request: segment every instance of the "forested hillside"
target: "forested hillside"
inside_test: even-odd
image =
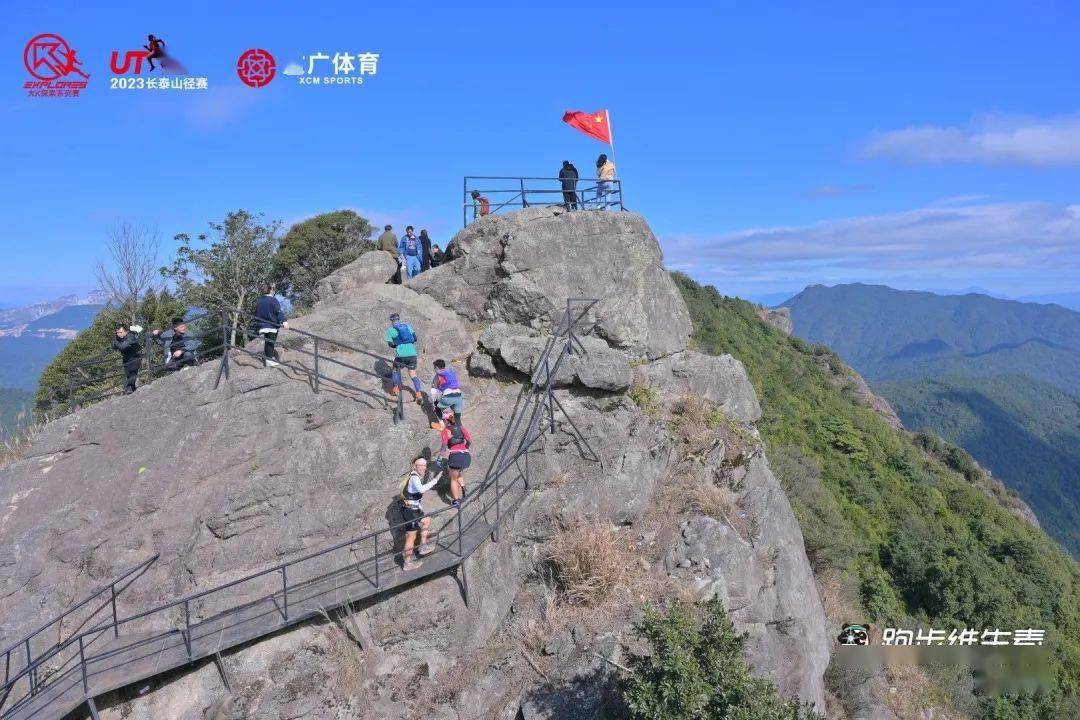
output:
[[[929,428],[968,451],[1032,506],[1047,531],[1073,553],[1080,552],[1080,481],[1080,422],[1076,421],[1080,397],[1080,314],[1057,305],[1014,302],[977,294],[949,296],[895,290],[888,287],[856,284],[809,287],[784,304],[791,309],[795,335],[827,345],[865,377],[890,403],[909,429]]]
[[[764,416],[760,426],[774,470],[787,490],[803,529],[808,553],[820,581],[862,609],[870,623],[954,628],[1045,627],[1055,652],[1058,687],[1049,695],[1000,703],[988,698],[972,698],[956,684],[941,687],[958,707],[974,706],[976,715],[987,718],[1059,718],[1080,716],[1080,567],[1043,532],[1010,512],[1002,488],[970,481],[980,476],[965,453],[929,437],[922,440],[892,428],[837,379],[845,375],[842,361],[829,349],[785,336],[758,319],[752,306],[675,274],[694,320],[696,342],[707,352],[732,354],[744,363],[761,400]]]
[[[1075,555],[1080,555],[1080,506],[1076,489],[1080,488],[1080,400],[1051,386],[1019,374],[993,378],[969,378],[953,376],[915,381],[898,381],[879,384],[878,389],[887,396],[907,428],[919,430],[926,428],[967,449],[997,476],[1010,479],[1009,485],[1027,499],[1045,529]]]

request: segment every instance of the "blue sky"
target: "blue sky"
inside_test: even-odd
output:
[[[0,274],[0,303],[25,302],[94,286],[92,269],[111,226],[123,218],[157,225],[170,252],[177,232],[197,233],[231,209],[246,208],[287,223],[321,211],[350,206],[380,222],[413,223],[445,241],[459,226],[462,175],[553,175],[564,157],[586,171],[604,146],[561,124],[563,110],[610,108],[627,206],[646,215],[664,247],[668,264],[732,294],[754,295],[857,280],[914,288],[984,287],[1010,296],[1080,290],[1080,106],[1079,9],[1070,3],[769,3],[717,3],[697,9],[632,2],[597,4],[593,13],[531,3],[302,3],[112,3],[11,4],[0,29],[0,109],[4,269]],[[137,48],[150,31],[164,38],[192,75],[209,77],[210,91],[178,93],[109,90],[109,52]],[[89,89],[78,99],[27,98],[22,53],[28,39],[41,32],[57,32],[75,47],[91,77]],[[379,72],[362,87],[302,87],[279,73],[286,63],[316,52],[380,52]],[[248,89],[235,75],[236,58],[250,47],[264,47],[277,58],[279,74],[265,89]]]

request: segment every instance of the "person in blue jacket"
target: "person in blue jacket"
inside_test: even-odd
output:
[[[280,357],[276,348],[276,340],[280,329],[289,327],[280,303],[275,296],[275,287],[270,284],[264,283],[260,285],[261,296],[257,303],[254,322],[255,331],[261,336],[264,342],[264,365],[269,366],[277,366]]]
[[[406,229],[406,234],[399,239],[398,246],[399,255],[404,258],[407,274],[409,279],[421,272],[423,259],[423,248],[421,240],[415,235],[413,226],[409,225]]]

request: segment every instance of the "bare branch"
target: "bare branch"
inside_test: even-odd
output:
[[[130,316],[129,320],[133,320],[140,302],[149,292],[158,290],[161,283],[157,262],[161,239],[157,228],[145,224],[120,221],[110,231],[107,242],[108,258],[97,263],[96,274],[100,288],[106,295],[108,303],[118,309],[127,308]]]

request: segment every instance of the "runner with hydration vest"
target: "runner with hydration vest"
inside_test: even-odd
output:
[[[425,513],[421,504],[423,494],[438,483],[441,473],[437,471],[431,480],[426,480],[427,470],[427,462],[425,458],[419,457],[414,460],[411,473],[402,485],[400,493],[401,513],[405,522],[404,543],[402,558],[402,569],[407,571],[419,568],[422,561],[418,559],[431,553],[433,549],[428,540],[431,519]]]
[[[446,460],[450,481],[450,492],[453,506],[457,506],[464,498],[466,490],[463,473],[471,464],[470,447],[471,443],[471,435],[460,423],[455,421],[453,410],[446,409],[443,413],[443,422],[441,428],[441,436],[442,444],[439,457]]]
[[[400,392],[401,384],[401,368],[407,369],[412,380],[416,401],[423,402],[423,396],[420,382],[416,370],[418,361],[416,348],[417,336],[411,325],[400,321],[399,313],[392,313],[389,318],[391,324],[385,334],[385,339],[389,346],[395,350],[395,357],[393,362],[391,379],[393,384],[392,396],[396,398]]]
[[[461,388],[455,371],[447,366],[444,359],[436,359],[433,364],[435,372],[429,391],[430,398],[438,419],[441,414],[444,410],[451,410],[456,424],[460,424],[463,407],[463,400]],[[433,423],[433,428],[441,429],[441,423]]]

